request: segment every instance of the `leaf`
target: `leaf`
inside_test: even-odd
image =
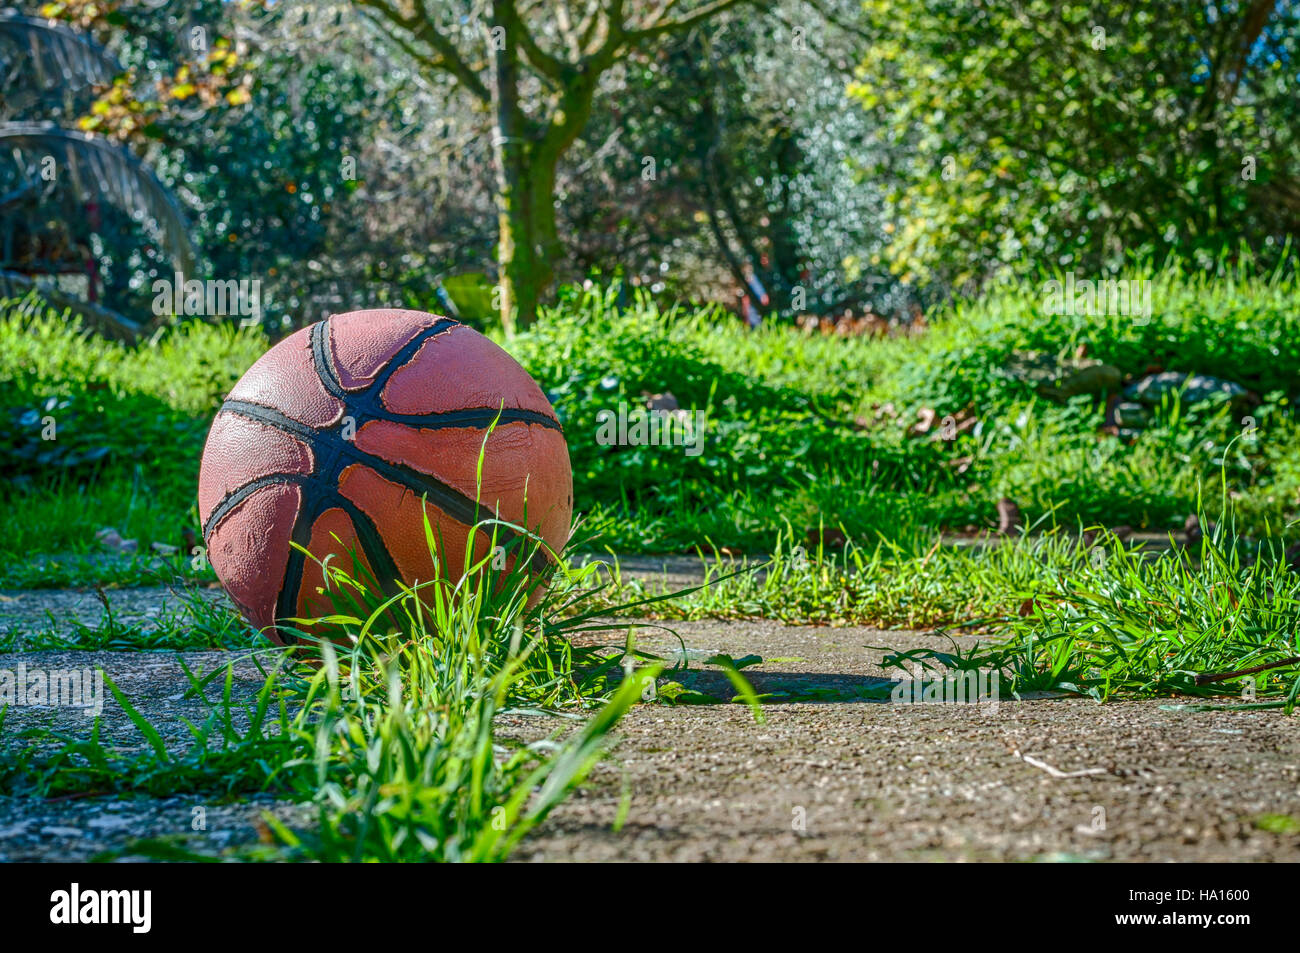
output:
[[[124,694],[111,679],[107,672],[103,672],[104,681],[125,713],[146,738],[155,752],[162,761],[166,762],[171,760],[165,744],[157,730],[130,703]]]
[[[724,700],[710,694],[687,688],[680,682],[672,681],[656,687],[656,698],[664,703],[672,705],[706,705],[725,704]]]
[[[730,656],[718,655],[710,658],[707,663],[721,667],[738,692],[737,698],[746,702],[750,707],[756,723],[763,723],[765,719],[760,701],[753,687],[745,677],[741,675],[735,664],[731,661]],[[746,660],[757,656],[745,656]],[[761,662],[761,658],[756,659]]]
[[[736,670],[740,670],[755,665],[762,664],[763,660],[761,656],[753,654],[746,655],[739,659],[734,659],[729,655],[720,653],[704,660],[703,664],[725,667],[730,666]]]

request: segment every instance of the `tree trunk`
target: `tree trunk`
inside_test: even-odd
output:
[[[541,294],[553,278],[553,260],[547,253],[542,234],[555,232],[551,193],[545,182],[540,182],[529,165],[527,149],[512,150],[507,143],[498,158],[499,180],[498,196],[499,214],[499,233],[498,256],[500,290],[499,299],[501,319],[508,335],[528,326],[536,319]]]
[[[517,328],[527,326],[535,319],[541,289],[549,279],[540,266],[536,236],[537,184],[531,164],[532,143],[531,124],[519,101],[519,41],[513,33],[521,28],[509,3],[499,3],[489,41],[493,49],[492,98],[496,120],[493,147],[497,178],[499,291],[497,297],[501,318],[507,335],[513,335]],[[495,28],[505,28],[499,39]]]
[[[530,118],[519,103],[518,84],[524,29],[512,0],[494,0],[494,25],[504,27],[503,41],[493,43],[492,96],[497,128],[493,146],[498,178],[500,314],[508,336],[534,322],[543,293],[555,279],[555,268],[564,251],[558,235],[555,208],[556,175],[559,162],[588,121],[599,76],[611,65],[616,50],[610,49],[602,58],[583,67],[551,74],[559,90],[558,100],[544,120]]]
[[[542,295],[554,280],[556,263],[562,250],[557,231],[554,203],[555,178],[554,167],[536,157],[536,150],[526,142],[516,149],[510,141],[498,149],[499,187],[499,227],[500,313],[508,335],[535,322]]]
[[[611,3],[600,20],[592,10],[589,34],[603,23],[604,36],[593,50],[580,54],[576,64],[545,51],[529,32],[516,0],[491,0],[486,32],[490,83],[482,82],[479,64],[463,57],[423,3],[410,15],[382,0],[361,0],[362,4],[373,9],[399,45],[417,59],[424,71],[452,74],[478,101],[490,103],[495,119],[493,143],[499,235],[497,305],[508,336],[535,321],[541,295],[552,282],[564,249],[557,233],[555,206],[556,172],[560,160],[588,122],[600,76],[633,48],[663,36],[681,33],[743,0],[711,0],[692,13],[674,19],[666,15],[672,2],[662,4],[651,25],[635,30],[627,24],[621,0]],[[531,117],[519,103],[521,53],[542,83],[550,112],[539,109]],[[422,41],[423,54],[409,43],[413,37]],[[588,34],[579,45],[586,47],[593,38]]]

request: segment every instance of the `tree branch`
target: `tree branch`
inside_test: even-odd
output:
[[[381,19],[397,29],[383,29],[384,34],[423,67],[448,73],[456,78],[464,89],[482,102],[490,102],[490,92],[477,74],[464,59],[451,40],[440,32],[431,15],[423,5],[417,7],[420,13],[407,17],[387,0],[357,0],[359,5],[374,12]],[[437,55],[419,51],[402,34],[416,36]]]
[[[498,15],[504,20],[502,24],[517,41],[526,59],[538,72],[562,86],[573,69],[571,65],[543,50],[534,38],[512,0],[501,5]]]
[[[693,12],[667,20],[660,20],[642,28],[622,31],[625,41],[630,45],[670,33],[683,31],[742,3],[747,3],[751,0],[712,0]],[[671,8],[672,4],[668,3],[661,10],[661,14]]]
[[[1235,96],[1245,73],[1250,52],[1263,32],[1276,8],[1276,0],[1255,0],[1245,17],[1240,31],[1235,38],[1237,47],[1228,71],[1228,90],[1224,98],[1230,103]]]
[[[591,0],[588,6],[582,22],[578,28],[578,52],[582,53],[590,48],[600,23],[602,9],[599,0]]]

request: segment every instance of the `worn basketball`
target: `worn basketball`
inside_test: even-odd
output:
[[[293,642],[294,634],[275,624],[291,618],[315,618],[331,612],[320,565],[289,544],[296,541],[318,559],[355,553],[381,585],[430,579],[434,571],[421,510],[428,513],[444,573],[456,577],[462,572],[470,526],[492,516],[530,528],[558,553],[570,534],[572,479],[565,437],[552,407],[530,375],[500,347],[473,329],[445,317],[407,310],[368,310],[335,315],[279,341],[249,369],[222,404],[206,440],[199,480],[199,510],[208,557],[223,587],[250,622],[279,643]],[[524,542],[518,533],[498,528],[498,543],[513,553]],[[487,555],[491,526],[476,533],[475,559]],[[545,570],[545,551],[533,555],[534,569]],[[481,488],[476,472],[483,449]]]

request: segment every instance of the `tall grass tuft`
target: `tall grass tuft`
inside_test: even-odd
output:
[[[576,650],[559,632],[579,630],[587,616],[556,620],[548,632],[547,619],[559,595],[542,592],[550,579],[532,569],[539,552],[555,563],[559,557],[524,527],[489,518],[472,528],[463,566],[448,569],[439,561],[435,534],[426,514],[424,528],[434,567],[432,579],[385,592],[354,557],[349,568],[329,559],[319,562],[334,612],[320,619],[298,620],[301,636],[319,652],[319,668],[306,684],[303,705],[317,713],[309,729],[311,754],[286,766],[299,781],[297,794],[316,803],[316,826],[297,833],[270,816],[267,821],[295,856],[328,861],[498,861],[582,781],[602,755],[610,731],[660,671],[654,664],[632,671],[615,686],[606,678],[620,662],[590,651]],[[587,707],[604,698],[597,712],[564,736],[503,743],[496,731],[497,716],[509,711]],[[498,542],[510,553],[504,569],[497,568]],[[312,635],[323,626],[330,638]]]

